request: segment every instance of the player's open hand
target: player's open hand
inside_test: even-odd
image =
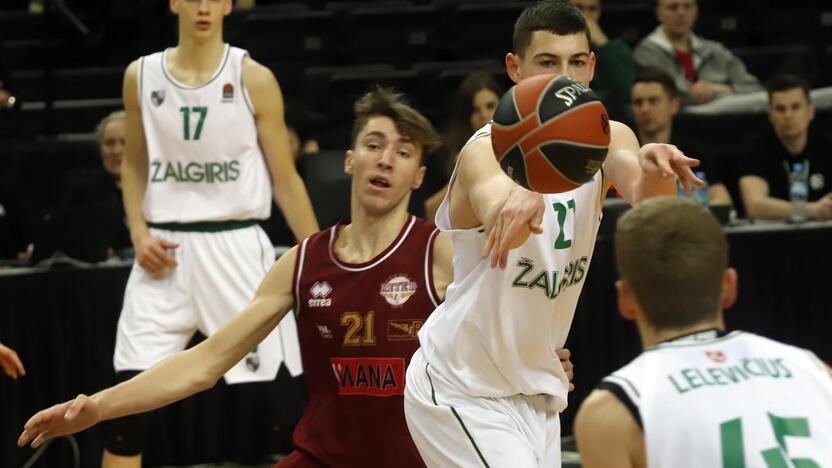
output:
[[[45,442],[50,439],[81,431],[99,422],[100,418],[100,411],[96,400],[80,393],[74,400],[68,401],[39,412],[27,421],[23,431],[18,440],[18,446],[22,447],[31,442],[32,448],[37,448]]]
[[[168,250],[176,249],[179,245],[176,243],[157,238],[148,234],[136,242],[135,249],[137,263],[146,271],[152,274],[157,273],[166,268],[173,268],[177,266],[177,263]]]
[[[508,252],[522,244],[530,233],[539,234],[543,232],[541,227],[545,205],[541,194],[516,186],[511,191],[499,210],[490,226],[485,225],[488,237],[483,253],[483,258],[491,257],[491,268],[498,266],[502,269],[506,268]]]
[[[574,373],[574,366],[570,359],[571,353],[569,349],[565,348],[556,350],[556,355],[559,359],[568,379],[569,383],[569,392],[573,391],[575,387],[573,383]]]
[[[26,373],[23,365],[16,352],[0,343],[0,366],[2,366],[4,372],[13,379],[25,376]]]
[[[693,186],[698,187],[703,187],[705,182],[697,177],[691,169],[700,165],[700,161],[696,159],[685,156],[676,146],[665,144],[654,144],[644,145],[639,152],[639,162],[643,172],[665,178],[670,177],[678,177],[684,188],[686,195],[690,195]]]

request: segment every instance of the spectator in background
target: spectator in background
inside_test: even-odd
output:
[[[758,79],[748,72],[743,62],[720,43],[702,38],[693,33],[693,28],[697,18],[698,8],[696,0],[657,0],[655,11],[660,24],[655,31],[642,40],[634,50],[634,59],[639,66],[652,66],[671,73],[682,96],[682,103],[686,105],[704,104],[729,95],[751,93],[762,89]]]
[[[126,258],[132,257],[131,241],[122,202],[121,182],[122,164],[124,155],[126,123],[124,111],[119,110],[108,115],[101,120],[96,129],[98,149],[101,160],[101,168],[77,170],[67,173],[59,202],[44,219],[39,227],[35,249],[35,261],[48,258],[59,252],[71,258],[89,262],[98,262],[117,255]]]
[[[432,221],[447,191],[447,184],[456,163],[458,153],[475,131],[481,128],[491,120],[504,90],[492,76],[484,72],[473,72],[462,81],[455,95],[442,148],[435,159],[429,160],[425,183],[426,190],[433,194],[424,202],[425,218]]]
[[[17,100],[8,88],[9,71],[2,56],[2,40],[0,40],[0,110],[13,108]]]
[[[810,218],[827,219],[832,218],[832,137],[828,130],[811,126],[816,111],[810,97],[808,84],[801,78],[791,75],[782,75],[773,78],[766,85],[769,102],[768,112],[771,128],[756,136],[744,146],[746,150],[741,163],[740,191],[749,218],[786,219],[791,213],[789,183],[790,175],[796,163],[801,163],[808,176],[808,197],[807,214]]]
[[[601,0],[568,0],[579,9],[585,18],[590,32],[591,48],[597,56],[595,73],[590,86],[603,101],[611,117],[619,120],[629,117],[630,97],[629,93],[634,79],[635,69],[632,52],[626,42],[619,38],[610,39],[599,25],[602,9]]]
[[[25,376],[26,373],[23,365],[15,351],[0,343],[0,363],[6,375],[14,379]]]
[[[637,128],[637,134],[640,144],[657,143],[673,144],[686,153],[701,160],[701,165],[695,169],[698,176],[709,183],[708,196],[711,204],[732,204],[731,197],[721,177],[721,172],[713,161],[713,149],[697,143],[695,139],[673,130],[673,119],[680,107],[678,90],[672,77],[663,71],[655,68],[643,68],[636,74],[635,81],[631,91],[632,111]]]

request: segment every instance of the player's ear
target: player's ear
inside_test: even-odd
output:
[[[227,0],[224,2],[224,6],[223,10],[224,16],[226,16],[230,14],[233,8],[233,0]]]
[[[636,312],[635,299],[629,286],[624,280],[618,280],[615,284],[617,292],[617,298],[619,313],[626,320],[635,320],[636,316]]]
[[[171,12],[178,15],[179,11],[178,10],[178,0],[170,0],[169,3],[169,8]]]
[[[344,172],[349,175],[353,175],[353,150],[349,150],[345,152]]]
[[[520,60],[521,60],[519,56],[511,52],[508,52],[505,57],[505,64],[507,73],[512,81],[517,84],[521,79],[518,69]]]
[[[680,102],[678,97],[672,97],[670,98],[671,110],[671,115],[673,116],[677,115],[678,112],[680,107]]]
[[[597,57],[594,51],[590,51],[589,61],[590,67],[590,75],[589,79],[588,84],[593,80],[597,62]]]
[[[426,166],[420,166],[416,174],[413,182],[411,186],[413,190],[417,190],[422,184],[427,170]]]
[[[737,296],[738,276],[737,271],[733,268],[727,268],[723,276],[722,289],[720,304],[721,309],[724,310],[730,308],[735,303]]]

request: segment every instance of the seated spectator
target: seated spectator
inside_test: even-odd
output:
[[[657,0],[656,9],[657,18],[660,24],[655,31],[642,40],[635,49],[634,58],[638,66],[652,66],[671,73],[682,95],[682,104],[705,104],[727,95],[748,93],[762,90],[759,80],[748,72],[743,62],[720,43],[702,38],[693,33],[693,28],[697,18],[698,8],[696,0]]]
[[[442,147],[435,157],[428,160],[428,169],[421,190],[433,195],[424,202],[425,219],[432,220],[447,192],[447,183],[453,171],[459,152],[472,135],[491,120],[504,90],[491,75],[484,72],[473,72],[464,79],[455,94]]]
[[[772,79],[766,85],[769,101],[768,113],[771,127],[761,134],[756,136],[746,144],[740,170],[741,175],[739,186],[748,217],[767,219],[787,219],[791,214],[789,179],[795,163],[801,163],[808,174],[809,187],[807,213],[810,218],[823,219],[832,219],[832,138],[828,130],[811,126],[816,111],[810,97],[808,84],[800,78],[792,75],[782,75]]]
[[[610,39],[599,25],[602,9],[601,0],[568,0],[571,4],[579,8],[585,19],[590,32],[591,48],[597,58],[594,76],[591,83],[591,87],[602,100],[612,118],[619,120],[629,117],[630,99],[630,89],[633,82],[635,70],[632,53],[628,45],[620,38]]]
[[[673,130],[673,119],[679,109],[679,94],[672,77],[663,71],[655,68],[643,68],[636,74],[635,81],[631,91],[632,109],[640,144],[657,143],[673,144],[681,149],[687,155],[701,160],[702,164],[694,170],[709,183],[708,197],[711,204],[733,204],[730,195],[721,177],[721,172],[712,159],[713,149],[696,143],[696,140]]]
[[[102,261],[114,256],[132,257],[131,242],[122,203],[121,174],[125,140],[125,115],[123,111],[116,111],[102,119],[97,128],[99,150],[102,163],[101,169],[76,171],[68,174],[59,204],[45,216],[37,232],[35,247],[35,260],[39,261],[60,252],[72,258],[89,262]]]
[[[13,94],[8,88],[9,71],[2,56],[2,40],[0,40],[0,110],[13,108],[16,102],[16,99]]]

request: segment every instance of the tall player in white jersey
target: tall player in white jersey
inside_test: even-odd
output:
[[[419,333],[421,347],[408,367],[405,406],[408,425],[415,442],[428,466],[474,466],[517,467],[560,466],[560,430],[558,413],[566,409],[568,381],[553,352],[564,345],[594,247],[603,202],[610,180],[631,204],[656,195],[676,193],[676,178],[680,176],[685,184],[701,184],[689,168],[699,163],[669,145],[648,145],[640,149],[634,133],[623,124],[612,122],[609,152],[602,170],[590,182],[570,192],[546,196],[522,189],[502,172],[492,150],[489,125],[477,132],[462,151],[447,194],[437,214],[436,224],[452,239],[454,251],[454,282],[449,286],[444,304],[430,317]],[[547,1],[526,8],[515,25],[513,52],[506,55],[507,74],[516,82],[531,76],[548,73],[570,76],[588,86],[594,73],[595,57],[590,50],[587,26],[579,10],[561,1]],[[510,249],[526,229],[534,233],[518,249]]]
[[[736,296],[737,272],[728,266],[728,244],[721,227],[709,212],[690,200],[661,197],[638,206],[620,218],[614,243],[621,280],[617,283],[619,311],[625,319],[636,321],[645,351],[631,363],[609,375],[583,403],[576,419],[575,433],[584,468],[679,467],[832,467],[832,371],[811,352],[749,333],[736,331],[726,334],[722,310],[732,304]]]
[[[298,240],[319,230],[305,187],[297,173],[289,151],[281,92],[273,73],[247,56],[246,51],[224,44],[222,33],[223,18],[232,10],[232,0],[170,0],[170,8],[178,17],[179,41],[176,47],[135,60],[126,70],[123,89],[127,125],[123,180],[124,205],[137,258],[127,285],[117,335],[114,365],[120,382],[184,348],[196,330],[211,336],[250,301],[275,257],[267,237],[255,221],[269,217],[272,192]],[[291,317],[224,376],[228,383],[273,380],[283,362],[294,377],[302,372],[294,321]],[[113,421],[109,428],[103,466],[140,466],[143,440],[148,428],[147,415]]]

